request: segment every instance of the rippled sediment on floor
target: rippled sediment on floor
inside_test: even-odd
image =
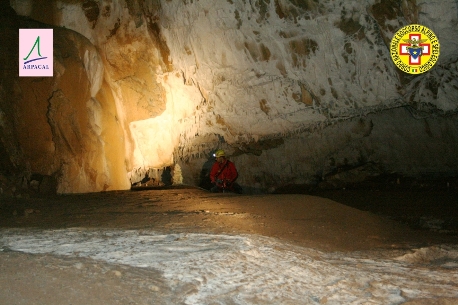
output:
[[[458,246],[439,246],[406,251],[394,254],[383,251],[341,253],[337,252],[327,253],[282,242],[277,239],[255,235],[198,234],[191,233],[165,234],[147,230],[119,230],[71,228],[54,230],[1,229],[0,248],[4,251],[15,251],[89,258],[114,264],[128,265],[137,268],[152,268],[161,272],[167,284],[175,293],[175,298],[186,304],[383,304],[398,304],[416,298],[458,298]]]

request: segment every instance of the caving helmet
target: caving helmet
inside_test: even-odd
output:
[[[225,154],[224,150],[220,149],[216,151],[213,155],[213,156],[217,158],[220,157],[224,157],[225,155]]]

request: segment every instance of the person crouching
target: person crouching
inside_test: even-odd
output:
[[[238,193],[242,193],[242,188],[234,181],[238,178],[238,173],[234,164],[226,158],[224,150],[221,149],[216,151],[214,155],[216,159],[215,163],[214,163],[210,172],[210,180],[214,185],[211,189],[212,192],[224,192],[228,191]]]

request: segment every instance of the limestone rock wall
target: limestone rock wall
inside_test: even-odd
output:
[[[169,42],[174,60],[186,70],[185,75],[205,88],[205,99],[199,115],[198,136],[182,134],[175,158],[181,162],[186,180],[196,183],[202,179],[200,170],[208,171],[210,151],[217,146],[226,148],[239,167],[241,184],[266,190],[290,183],[316,183],[337,169],[359,167],[365,164],[378,164],[370,170],[372,175],[395,172],[406,175],[419,175],[435,172],[456,174],[458,164],[452,155],[456,150],[456,118],[457,100],[456,67],[457,9],[455,1],[444,1],[439,8],[427,1],[300,1],[285,1],[221,2],[214,6],[211,2],[200,1],[193,5],[165,5],[169,17],[165,33],[170,36]],[[434,30],[441,42],[441,57],[435,68],[428,73],[412,76],[399,71],[392,63],[388,48],[392,36],[400,27],[413,22],[423,24]],[[172,39],[183,31],[187,32],[185,39]],[[429,129],[431,124],[438,133],[433,136]],[[208,137],[202,130],[208,130]]]
[[[446,0],[438,3],[422,0],[323,1],[271,0],[193,0],[179,1],[157,0],[108,0],[62,1],[11,0],[10,4],[17,14],[58,28],[65,45],[57,45],[55,78],[38,80],[15,78],[9,86],[2,85],[1,119],[2,125],[0,148],[8,157],[1,160],[2,167],[13,169],[25,164],[28,171],[59,177],[59,192],[73,192],[126,188],[152,169],[176,165],[175,181],[192,184],[199,183],[212,161],[209,157],[216,148],[225,148],[239,166],[241,183],[248,188],[267,190],[289,183],[312,183],[343,166],[355,167],[375,163],[374,172],[398,172],[415,175],[425,172],[452,172],[458,170],[453,154],[457,147],[455,116],[457,110],[458,10],[456,1]],[[427,73],[414,76],[401,73],[391,61],[388,48],[391,37],[400,27],[410,23],[419,23],[430,27],[440,39],[441,55],[435,67]],[[6,32],[17,19],[1,21]],[[72,45],[70,58],[63,56],[68,45]],[[37,130],[27,126],[30,121],[36,122]],[[31,104],[36,110],[33,114],[26,111]],[[14,50],[4,50],[15,55]]]
[[[13,77],[18,70],[17,60],[7,62],[9,75],[3,75],[0,108],[2,115],[1,142],[5,152],[1,161],[8,164],[7,171],[11,173],[22,173],[21,187],[33,186],[34,182],[43,182],[43,176],[55,179],[55,191],[60,193],[77,192],[86,192],[125,188],[130,187],[124,162],[124,146],[121,127],[116,120],[117,113],[110,90],[106,90],[106,85],[103,80],[104,70],[102,60],[97,50],[86,38],[75,32],[59,28],[54,28],[54,77],[34,78],[23,78]],[[8,34],[8,42],[18,44],[18,28],[32,28],[49,27],[48,25],[10,15],[10,20],[14,21],[15,27],[4,29]]]

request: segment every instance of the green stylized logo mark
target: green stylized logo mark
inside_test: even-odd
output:
[[[30,56],[35,48],[36,47],[37,47],[38,55],[41,57],[29,60],[23,63],[25,64],[38,60],[45,59],[48,57],[42,57],[40,50],[40,36],[37,36],[37,38],[32,48],[29,53],[24,59],[25,60],[27,60]]]

